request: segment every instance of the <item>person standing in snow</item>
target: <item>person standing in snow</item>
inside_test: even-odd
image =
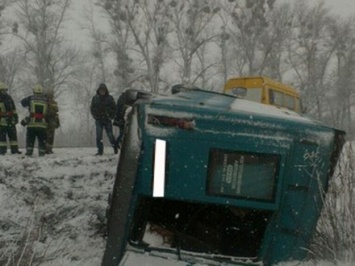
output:
[[[118,127],[119,129],[119,134],[116,140],[115,146],[119,149],[121,148],[122,139],[124,134],[125,120],[125,114],[128,107],[127,102],[127,93],[124,91],[120,96],[117,101],[117,103],[116,114],[114,118],[113,125]]]
[[[95,120],[96,132],[96,143],[98,150],[97,155],[102,155],[104,150],[103,139],[103,130],[105,129],[106,133],[113,148],[116,155],[118,150],[115,144],[115,139],[113,133],[112,121],[115,115],[116,111],[116,105],[113,97],[109,93],[106,84],[101,83],[98,88],[95,95],[92,99],[90,108],[92,116]]]
[[[47,94],[48,106],[47,116],[46,116],[48,124],[47,128],[46,139],[46,154],[52,154],[53,152],[53,147],[55,132],[56,129],[60,127],[60,122],[58,112],[59,112],[58,105],[55,99],[54,98],[53,91],[49,91]]]
[[[117,101],[117,103],[116,114],[114,118],[113,125],[118,127],[119,129],[119,134],[116,140],[116,146],[119,150],[121,147],[125,128],[126,120],[126,116],[127,110],[133,106],[137,100],[142,99],[148,99],[152,97],[152,94],[148,92],[148,93],[141,90],[132,89],[128,89],[121,93],[121,94]]]
[[[11,96],[7,94],[8,86],[1,82],[0,83],[0,155],[6,154],[7,148],[7,142],[6,138],[8,137],[10,144],[10,149],[12,154],[18,154],[22,153],[18,150],[17,134],[16,125],[18,122],[18,116],[14,102]]]
[[[33,95],[27,97],[22,99],[21,103],[23,107],[28,107],[30,115],[21,121],[21,125],[26,126],[27,124],[26,141],[26,156],[32,156],[34,147],[35,141],[38,138],[38,148],[39,156],[44,156],[46,151],[46,139],[47,125],[46,117],[48,109],[48,103],[47,98],[43,91],[43,87],[38,84],[33,87]]]

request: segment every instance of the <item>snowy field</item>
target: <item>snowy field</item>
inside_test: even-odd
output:
[[[105,226],[105,214],[108,194],[111,190],[113,183],[119,155],[114,155],[112,150],[107,147],[103,156],[94,156],[97,148],[65,148],[61,149],[54,149],[55,153],[41,158],[36,154],[31,158],[20,155],[7,155],[0,157],[0,265],[77,266],[100,266],[105,246],[105,240],[102,236]],[[170,262],[142,254],[135,258],[130,256],[131,266],[161,266],[186,265],[179,262]],[[324,262],[296,262],[282,263],[277,266],[330,266],[335,264]],[[353,264],[340,264],[336,265],[349,266]]]
[[[96,148],[73,148],[71,149],[54,149],[55,153],[41,158],[36,154],[31,158],[20,156],[7,155],[0,158],[0,204],[1,208],[0,221],[0,265],[7,265],[7,259],[13,256],[16,261],[22,261],[20,265],[30,265],[30,260],[34,261],[33,265],[83,265],[87,266],[100,264],[106,241],[101,237],[105,220],[105,209],[107,205],[107,196],[112,186],[118,158],[112,151],[107,149],[107,155],[96,157]]]

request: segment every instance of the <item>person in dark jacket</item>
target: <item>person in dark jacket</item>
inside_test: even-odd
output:
[[[46,139],[47,123],[46,118],[48,107],[48,103],[46,95],[44,93],[42,85],[36,84],[33,89],[33,95],[27,97],[21,100],[22,107],[27,107],[29,111],[29,116],[21,121],[21,125],[27,126],[26,139],[26,154],[24,155],[30,156],[33,154],[34,146],[36,139],[38,140],[38,150],[39,156],[44,156],[46,149]]]
[[[10,143],[10,149],[12,154],[18,154],[22,153],[18,150],[17,134],[16,125],[18,122],[18,116],[14,102],[10,95],[7,94],[8,86],[0,82],[0,155],[6,154],[7,148],[7,136]]]
[[[127,93],[124,91],[120,96],[117,101],[116,115],[114,119],[113,125],[118,127],[119,129],[119,134],[116,140],[115,146],[119,149],[121,148],[122,139],[124,134],[125,121],[125,117],[126,111],[128,107],[127,102]]]
[[[115,115],[116,111],[116,105],[113,97],[109,93],[107,87],[104,83],[101,83],[96,91],[96,95],[92,98],[90,110],[92,115],[95,120],[96,130],[96,144],[99,152],[95,155],[102,155],[104,150],[103,139],[103,130],[105,129],[108,138],[114,150],[115,155],[118,151],[115,143],[115,139],[113,133],[112,121]]]
[[[121,93],[121,94],[117,101],[117,105],[115,119],[114,117],[113,125],[118,127],[119,129],[119,134],[116,140],[116,146],[119,150],[121,148],[123,139],[126,121],[126,116],[127,110],[133,106],[136,102],[137,100],[142,99],[148,99],[154,96],[151,93],[133,89],[128,89]]]

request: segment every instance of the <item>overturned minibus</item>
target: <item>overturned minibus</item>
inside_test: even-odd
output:
[[[327,190],[328,180],[332,175],[344,142],[345,132],[321,124],[290,110],[248,101],[224,94],[176,85],[168,97],[133,91],[129,93],[135,101],[129,114],[115,180],[109,203],[108,216],[108,235],[102,265],[146,265],[149,257],[160,261],[156,265],[270,265],[289,260],[301,260],[307,258],[307,251],[322,208],[322,198]]]

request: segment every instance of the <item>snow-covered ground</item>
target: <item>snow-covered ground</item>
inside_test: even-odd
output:
[[[22,155],[12,155],[8,154],[0,157],[0,265],[77,266],[100,266],[105,246],[105,240],[102,235],[105,227],[105,213],[108,195],[112,188],[119,155],[114,155],[112,150],[107,148],[103,156],[94,156],[97,148],[63,148],[54,150],[55,153],[44,157],[34,156],[30,158]],[[136,257],[130,255],[131,266],[160,266],[185,265],[178,262],[163,260],[156,257],[149,257],[146,253]],[[280,264],[279,266],[309,266],[313,265],[324,266],[335,265],[327,262],[293,262]]]
[[[105,240],[102,236],[105,220],[105,211],[107,204],[107,196],[112,187],[118,159],[109,148],[104,156],[94,156],[96,148],[68,148],[64,149],[54,149],[55,153],[44,157],[34,156],[30,158],[22,156],[7,155],[0,157],[0,265],[7,265],[9,258],[24,262],[19,265],[31,265],[24,263],[33,260],[35,265],[82,265],[89,266],[100,265],[101,259],[105,245]]]

